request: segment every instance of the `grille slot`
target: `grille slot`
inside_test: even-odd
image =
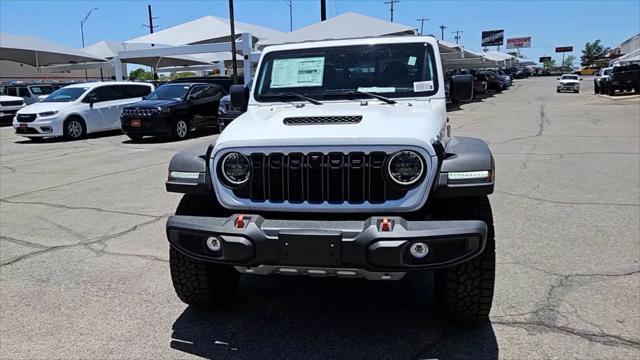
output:
[[[385,181],[385,165],[389,156],[383,152],[374,152],[367,154],[360,152],[343,153],[333,152],[328,154],[318,153],[292,153],[288,154],[278,153],[266,154],[253,152],[250,156],[252,172],[249,186],[233,190],[235,196],[257,202],[269,201],[279,203],[287,201],[293,204],[307,202],[313,204],[327,202],[333,204],[361,204],[367,201],[378,204],[390,200],[396,200],[405,196],[408,190],[393,186]]]
[[[7,106],[5,107],[14,106],[19,106],[23,105],[23,101],[3,101],[5,102],[0,102],[0,106]]]
[[[317,116],[315,117],[289,117],[284,119],[283,122],[286,125],[305,125],[328,124],[347,124],[358,123],[362,120],[362,116]]]

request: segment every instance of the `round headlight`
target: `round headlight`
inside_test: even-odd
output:
[[[416,152],[410,151],[401,151],[394,154],[388,162],[388,172],[390,177],[398,184],[405,186],[412,185],[420,179],[424,170],[424,164],[422,159]]]
[[[249,159],[244,155],[236,152],[232,152],[224,156],[221,165],[221,172],[227,182],[231,185],[242,185],[249,180],[251,167]]]

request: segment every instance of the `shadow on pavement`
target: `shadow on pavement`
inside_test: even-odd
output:
[[[87,134],[84,139],[76,140],[66,140],[61,136],[57,137],[43,138],[35,138],[34,140],[23,137],[19,134],[15,135],[22,137],[14,142],[17,144],[32,144],[53,143],[68,142],[72,143],[77,141],[78,142],[83,140],[101,138],[105,137],[118,136],[122,135],[122,132],[119,130],[113,130],[109,131],[99,132]]]
[[[133,140],[127,137],[123,142],[123,144],[155,144],[164,143],[177,142],[209,136],[220,134],[216,129],[211,130],[205,129],[192,132],[187,139],[183,140],[177,140],[169,136],[146,136],[139,140]]]
[[[413,274],[398,282],[368,282],[363,280],[327,279],[276,276],[266,277],[243,276],[235,304],[218,310],[204,311],[188,307],[173,324],[171,348],[209,359],[436,359],[498,359],[498,345],[490,322],[467,327],[448,324],[438,318],[433,300],[431,280],[420,275]]]

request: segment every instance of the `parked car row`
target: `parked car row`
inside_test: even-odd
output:
[[[504,69],[486,69],[484,70],[456,70],[448,71],[445,76],[445,88],[447,96],[447,103],[455,103],[456,101],[451,99],[448,89],[453,76],[457,75],[470,74],[474,76],[473,86],[474,98],[489,92],[501,92],[509,88],[512,84],[513,78]]]
[[[204,128],[218,128],[218,111],[220,98],[227,94],[232,82],[230,78],[196,78],[176,80],[161,86],[154,90],[154,85],[148,83],[130,82],[95,82],[70,85],[51,92],[37,102],[26,106],[21,98],[3,96],[0,100],[2,114],[14,115],[13,123],[16,133],[35,141],[48,137],[63,137],[71,140],[80,139],[90,133],[120,129],[133,140],[138,140],[145,136],[170,135],[177,139],[184,139],[193,131]],[[28,85],[24,87],[12,86],[6,88],[10,93],[26,88],[37,93],[36,87],[44,85]]]
[[[640,93],[640,64],[630,64],[628,65],[603,68],[599,70],[594,79],[594,92],[597,94],[606,94],[612,96],[618,92],[633,91],[637,94]]]

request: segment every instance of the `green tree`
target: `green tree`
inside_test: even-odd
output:
[[[132,80],[151,80],[153,79],[153,75],[151,72],[147,72],[143,69],[141,68],[137,68],[139,69],[134,70],[129,73],[129,78]]]
[[[556,62],[555,59],[550,59],[552,60],[543,63],[543,67],[548,70],[556,66]]]
[[[604,58],[611,48],[605,47],[600,44],[601,40],[598,39],[593,42],[587,42],[582,52],[581,58],[580,58],[582,66],[587,66],[592,65],[595,61],[599,59]]]
[[[573,55],[567,55],[564,60],[563,67],[566,67],[573,68],[576,57]]]

